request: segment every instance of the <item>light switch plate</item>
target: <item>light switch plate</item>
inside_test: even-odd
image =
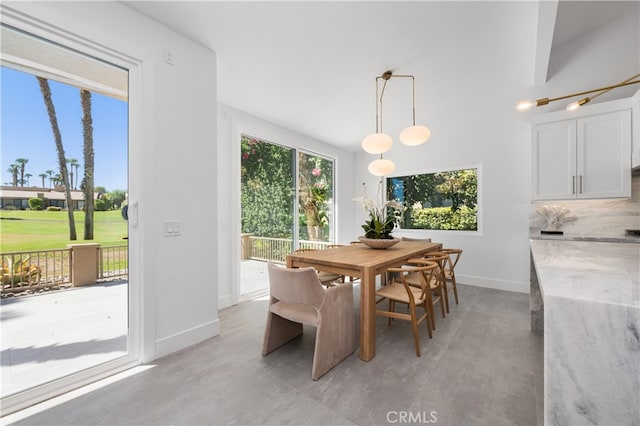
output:
[[[165,221],[164,224],[164,236],[167,237],[171,237],[180,236],[181,234],[181,222],[179,221],[174,220],[170,221]]]

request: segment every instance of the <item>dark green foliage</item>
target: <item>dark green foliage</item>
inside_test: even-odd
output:
[[[32,210],[43,210],[44,200],[40,198],[31,198],[28,200],[29,208]]]
[[[293,199],[292,195],[294,184],[292,176],[294,157],[291,149],[268,143],[243,135],[241,141],[241,194],[242,216],[241,232],[254,234],[267,237],[292,237],[293,219]]]
[[[477,230],[477,208],[470,209],[466,206],[462,206],[455,211],[450,207],[440,207],[415,210],[411,218],[412,222],[412,228],[442,230]]]
[[[365,237],[373,239],[392,239],[391,233],[394,229],[395,225],[399,218],[393,214],[386,215],[386,217],[382,217],[377,210],[374,210],[369,212],[370,219],[363,224],[362,227],[365,232]]]
[[[387,198],[400,201],[405,207],[400,222],[402,228],[409,229],[477,230],[477,169],[467,169],[443,172],[391,178],[387,178]]]

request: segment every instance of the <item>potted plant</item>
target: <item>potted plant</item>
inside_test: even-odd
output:
[[[380,202],[376,204],[367,195],[365,185],[363,195],[359,197],[354,198],[353,201],[360,203],[364,209],[368,212],[369,217],[362,226],[365,232],[364,236],[357,238],[366,245],[373,248],[387,248],[397,243],[400,239],[394,238],[391,234],[399,222],[402,205],[395,200],[391,200],[384,203]],[[380,189],[383,182],[380,182]],[[381,189],[378,193],[381,194]]]

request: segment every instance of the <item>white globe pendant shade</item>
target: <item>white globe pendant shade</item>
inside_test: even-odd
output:
[[[415,125],[406,128],[400,133],[399,140],[404,144],[410,146],[414,146],[419,145],[426,142],[430,137],[431,133],[430,129],[425,126],[419,125]]]
[[[372,175],[379,176],[386,176],[392,173],[395,169],[395,164],[390,160],[381,158],[373,161],[368,165],[368,170]]]
[[[382,133],[375,133],[369,135],[363,139],[362,143],[362,147],[365,152],[372,154],[381,154],[389,150],[393,144],[393,140],[389,135]]]

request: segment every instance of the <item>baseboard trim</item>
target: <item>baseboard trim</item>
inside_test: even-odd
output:
[[[218,298],[218,308],[219,310],[233,305],[233,300],[231,295],[226,295]]]
[[[499,280],[487,278],[456,274],[457,283],[468,285],[515,292],[529,294],[530,287],[529,283],[521,283],[510,281]]]
[[[195,344],[220,334],[220,326],[219,319],[203,324],[157,340],[156,343],[155,357],[156,359],[167,355]]]

